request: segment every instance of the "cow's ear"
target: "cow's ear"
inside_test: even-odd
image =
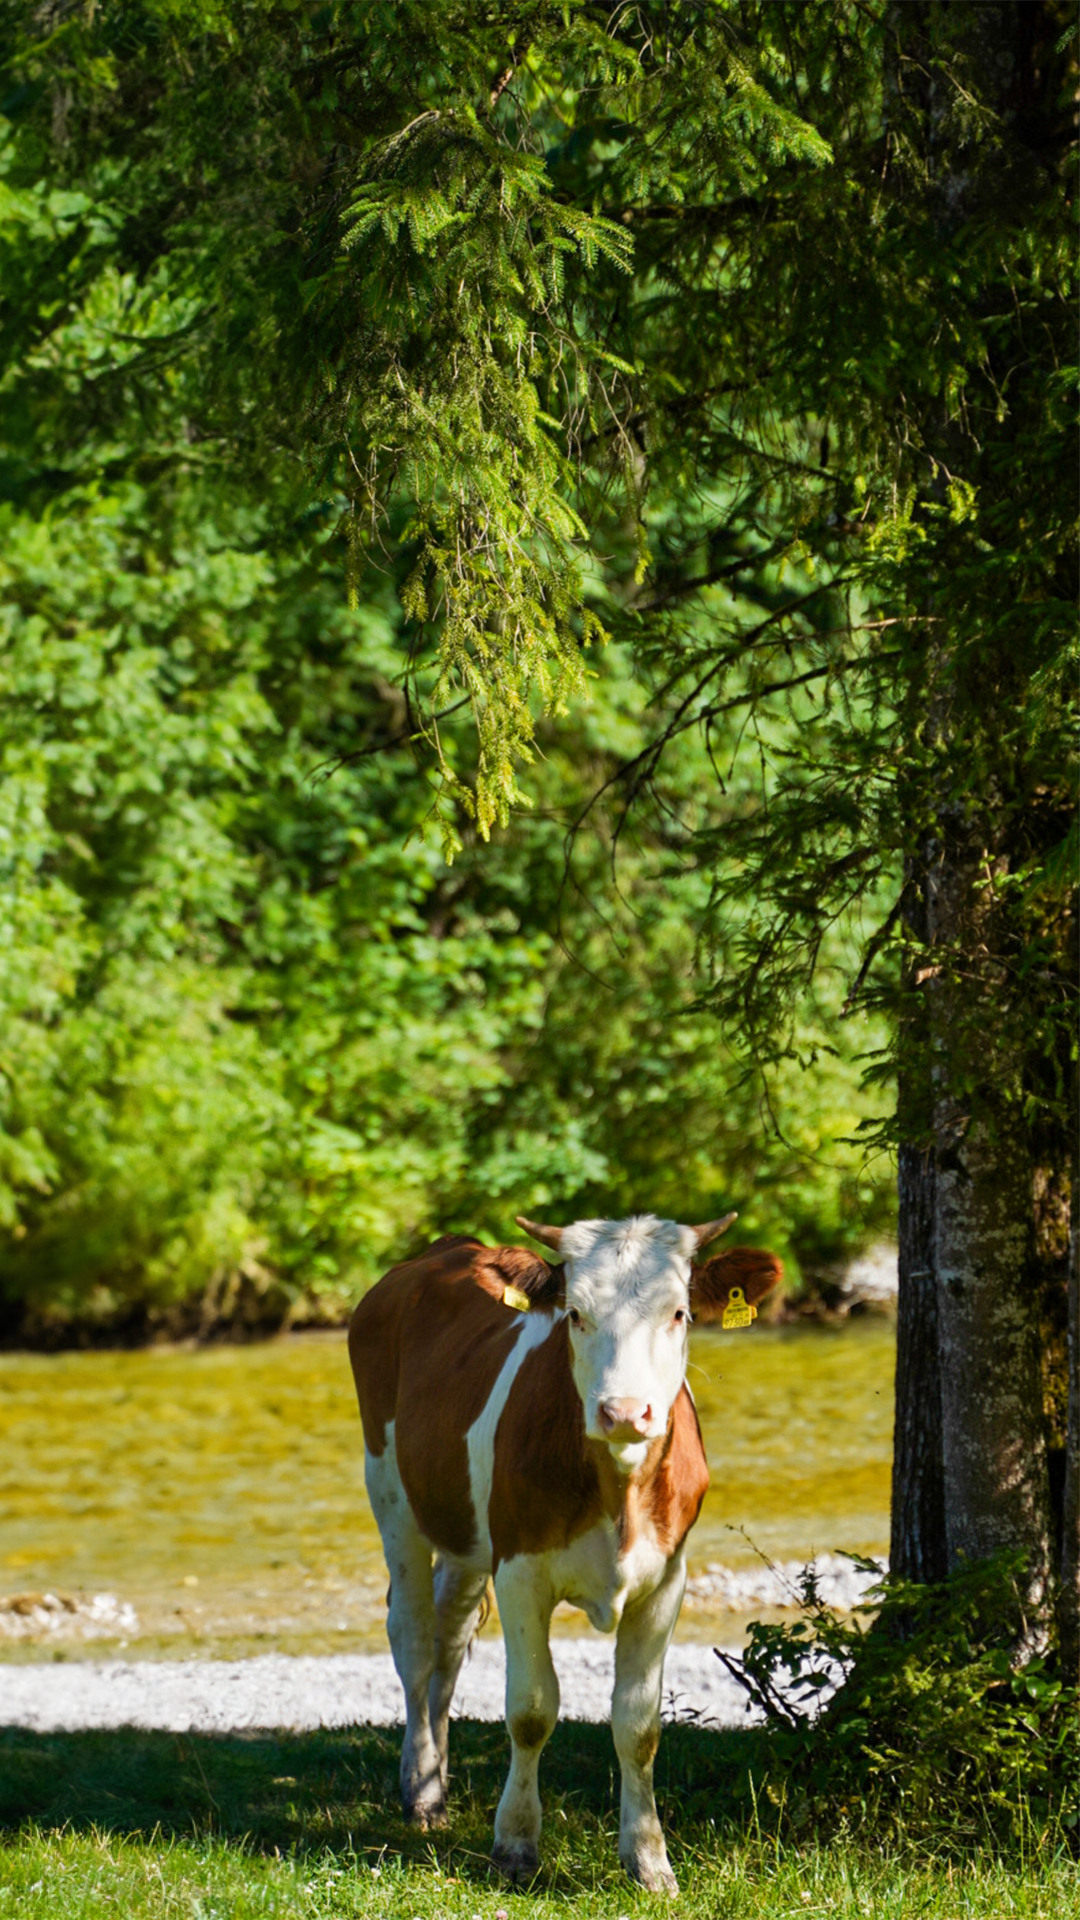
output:
[[[734,1287],[741,1288],[747,1304],[755,1305],[778,1285],[783,1275],[782,1263],[776,1254],[755,1248],[739,1247],[726,1250],[692,1269],[690,1291],[691,1312],[696,1323],[707,1323],[721,1318]]]
[[[537,1254],[520,1247],[499,1247],[494,1249],[480,1248],[473,1264],[473,1272],[494,1281],[501,1298],[505,1284],[527,1296],[532,1306],[561,1308],[565,1298],[565,1267],[560,1264],[551,1266]]]

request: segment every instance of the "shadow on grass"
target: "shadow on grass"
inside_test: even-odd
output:
[[[444,1833],[418,1834],[400,1816],[397,1776],[401,1731],[365,1728],[310,1733],[176,1734],[130,1730],[43,1734],[0,1728],[0,1838],[27,1826],[103,1831],[134,1837],[216,1838],[265,1852],[330,1849],[373,1860],[383,1854],[485,1876],[494,1814],[507,1769],[508,1738],[499,1724],[459,1721],[451,1729],[450,1825]],[[761,1749],[756,1735],[674,1726],[665,1729],[655,1774],[662,1818],[684,1841],[695,1824],[721,1824],[752,1812],[746,1777]],[[541,1784],[549,1842],[564,1821],[616,1843],[619,1777],[609,1727],[560,1723],[544,1755]]]

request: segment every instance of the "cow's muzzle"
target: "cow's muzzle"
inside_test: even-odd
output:
[[[605,1440],[617,1443],[628,1442],[648,1437],[652,1421],[652,1409],[650,1404],[631,1399],[607,1399],[599,1404],[597,1411],[597,1425],[600,1433]]]

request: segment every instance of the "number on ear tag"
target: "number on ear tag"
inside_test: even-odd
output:
[[[742,1287],[734,1286],[731,1290],[722,1316],[721,1325],[724,1330],[748,1327],[757,1316],[757,1308],[746,1301]]]
[[[508,1306],[522,1312],[527,1312],[531,1310],[531,1302],[528,1295],[511,1285],[505,1285],[503,1292],[503,1302]]]

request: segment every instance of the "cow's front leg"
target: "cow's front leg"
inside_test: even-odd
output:
[[[656,1809],[653,1786],[653,1768],[660,1735],[660,1717],[664,1661],[682,1601],[686,1578],[685,1557],[681,1552],[672,1561],[662,1585],[645,1600],[625,1610],[618,1630],[612,1715],[612,1729],[621,1770],[620,1858],[629,1875],[651,1891],[677,1894],[678,1886],[670,1865]]]
[[[506,1651],[506,1718],[512,1746],[511,1767],[496,1815],[493,1860],[513,1882],[528,1881],[538,1869],[541,1814],[538,1784],[539,1757],[557,1721],[560,1689],[550,1653],[548,1635],[554,1600],[544,1573],[531,1556],[521,1555],[503,1563],[494,1579]]]

